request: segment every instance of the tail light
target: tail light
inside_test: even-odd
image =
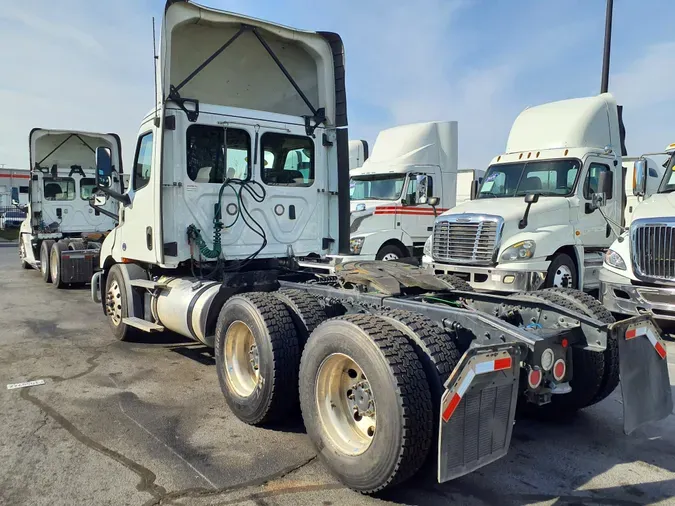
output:
[[[542,372],[537,368],[532,368],[528,374],[528,384],[531,389],[536,389],[540,386],[542,379]]]
[[[556,381],[562,381],[566,374],[566,362],[562,359],[558,359],[555,363],[553,369],[553,376]]]

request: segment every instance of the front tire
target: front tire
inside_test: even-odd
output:
[[[257,425],[282,422],[298,406],[298,373],[300,356],[297,333],[291,314],[284,304],[271,293],[253,292],[233,296],[223,305],[218,318],[215,341],[216,366],[220,387],[228,405],[237,418],[248,424]]]
[[[562,253],[555,256],[549,267],[546,278],[544,282],[544,288],[563,288],[578,289],[578,275],[576,266],[572,258],[566,254]]]
[[[311,335],[304,349],[300,370],[300,399],[305,427],[321,458],[342,483],[353,489],[365,493],[373,493],[402,482],[415,474],[426,460],[433,437],[432,403],[427,379],[417,356],[405,335],[380,315],[348,315],[324,322]]]
[[[50,268],[50,255],[54,240],[43,240],[41,245],[40,252],[40,269],[43,279],[45,283],[49,283],[51,281]]]
[[[376,256],[376,260],[387,261],[397,261],[408,256],[407,252],[402,251],[401,247],[391,244],[382,247],[378,252]]]
[[[119,266],[115,265],[111,267],[106,280],[105,304],[108,323],[114,336],[121,341],[129,341],[138,335],[138,330],[122,322],[128,315],[128,303],[126,287],[123,275]]]
[[[55,288],[62,289],[67,284],[62,281],[61,256],[62,252],[68,249],[66,244],[60,241],[53,244],[50,254],[50,259],[49,261],[51,281]]]

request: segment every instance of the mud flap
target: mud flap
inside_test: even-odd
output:
[[[438,468],[438,481],[443,482],[460,477],[501,458],[508,452],[512,433],[519,388],[520,348],[515,345],[503,345],[494,347],[480,347],[469,349],[464,355],[446,383],[446,390],[442,398],[439,429]]]
[[[99,257],[99,250],[64,250],[61,254],[61,278],[64,283],[89,283],[95,269],[98,265]]]
[[[673,402],[669,377],[665,344],[661,337],[661,332],[649,315],[631,318],[610,326],[610,330],[618,341],[621,389],[623,398],[624,424],[624,433],[629,434],[643,424],[664,419],[673,412]]]

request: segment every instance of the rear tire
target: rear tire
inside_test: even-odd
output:
[[[65,288],[66,283],[62,281],[61,256],[62,252],[68,249],[67,244],[61,241],[60,241],[53,244],[50,254],[50,275],[53,286],[58,289]]]
[[[300,370],[300,399],[305,427],[321,458],[343,484],[364,493],[373,493],[402,482],[415,474],[426,460],[433,436],[432,404],[427,380],[418,358],[407,337],[384,318],[376,315],[348,315],[324,322],[311,335],[304,349]]]
[[[619,372],[619,353],[617,339],[608,334],[607,348],[604,352],[604,371],[603,378],[597,393],[588,405],[596,404],[610,395],[617,387],[620,381]],[[551,288],[543,291],[554,293],[559,296],[564,298],[577,307],[583,313],[604,323],[613,323],[616,321],[613,315],[596,299],[582,291],[566,288]]]
[[[283,422],[298,405],[298,373],[300,356],[297,332],[290,312],[283,303],[272,294],[259,292],[234,295],[223,305],[218,318],[215,340],[216,364],[219,384],[228,405],[237,418],[248,424],[257,425]]]
[[[403,258],[410,256],[408,252],[404,252],[399,246],[392,244],[381,247],[376,256],[376,260],[387,261],[397,261]]]
[[[51,281],[50,268],[50,255],[54,240],[43,240],[41,245],[40,252],[40,269],[43,279],[45,283],[49,283]]]
[[[547,418],[556,418],[569,415],[592,404],[595,397],[598,393],[604,377],[605,371],[604,357],[602,353],[590,351],[578,348],[572,348],[572,356],[573,378],[570,382],[572,389],[570,393],[553,395],[550,403],[540,406],[528,403],[524,407],[525,413]],[[531,299],[555,304],[572,310],[579,311],[579,306],[558,294],[548,290],[533,291],[513,294],[510,298],[521,300]]]
[[[328,318],[326,312],[318,298],[301,290],[291,289],[287,289],[274,292],[272,294],[285,305],[292,317],[297,331],[298,341],[300,351],[302,350],[309,336],[314,330],[319,325]]]
[[[462,279],[454,275],[448,274],[438,275],[437,277],[449,285],[450,289],[459,291],[472,292],[474,291],[473,287],[469,283]]]

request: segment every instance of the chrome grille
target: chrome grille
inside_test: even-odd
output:
[[[631,227],[632,255],[633,267],[636,277],[644,281],[675,281],[675,222],[665,222],[661,219],[643,219],[634,221]]]
[[[435,260],[445,262],[468,263],[476,265],[490,265],[495,263],[495,257],[500,241],[503,222],[502,217],[480,215],[465,214],[438,218],[433,231],[432,255]]]

